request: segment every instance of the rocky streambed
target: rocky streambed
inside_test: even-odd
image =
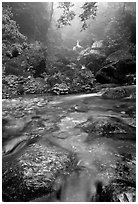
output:
[[[35,95],[3,100],[3,117],[5,124],[3,130],[3,165],[2,180],[3,202],[23,202],[32,201],[36,202],[57,201],[79,201],[92,201],[107,202],[126,201],[131,202],[136,200],[135,188],[136,188],[136,105],[135,96],[135,85],[128,87],[119,87],[107,89],[103,89],[97,94],[89,94],[61,96]]]

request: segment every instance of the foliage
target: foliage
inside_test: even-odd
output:
[[[14,57],[10,59],[9,58],[8,56],[4,56],[3,64],[4,64],[5,69],[5,73],[6,75],[10,74],[18,76],[26,76],[31,75],[35,77],[39,77],[45,70],[46,66],[47,50],[42,45],[37,42],[34,44],[27,45],[29,46],[24,49],[23,48],[24,44],[23,43],[22,50],[22,51],[20,55],[16,57]],[[17,45],[16,46],[17,48]]]
[[[58,28],[62,27],[66,25],[71,25],[70,22],[70,21],[74,19],[75,15],[75,12],[70,10],[70,8],[74,6],[75,5],[70,2],[62,2],[60,3],[59,4],[58,8],[63,9],[63,13],[60,17],[57,22],[58,23],[57,26]]]
[[[8,98],[15,97],[20,95],[33,94],[37,94],[46,93],[48,91],[46,82],[43,79],[43,82],[40,78],[34,79],[33,77],[29,78],[24,77],[20,76],[11,75],[5,76],[3,74],[2,85],[2,98]],[[22,81],[22,85],[21,83]]]
[[[111,53],[117,50],[122,48],[123,46],[129,44],[126,42],[128,42],[130,34],[129,35],[128,29],[124,28],[123,30],[122,26],[121,26],[119,21],[114,20],[110,22],[107,27],[105,34],[104,44],[106,47],[107,50],[108,48],[108,53]]]
[[[58,94],[63,93],[77,93],[82,92],[91,91],[92,88],[94,83],[94,76],[91,71],[90,71],[87,69],[83,70],[82,71],[80,66],[73,63],[66,65],[62,63],[58,64],[60,63],[58,62],[56,67],[58,66],[57,70],[53,67],[51,67],[51,71],[48,77],[47,81],[50,91]]]
[[[99,3],[98,6],[97,17],[96,15],[95,21],[91,21],[87,30],[86,31],[85,36],[89,36],[87,38],[90,36],[91,41],[89,40],[91,43],[92,39],[95,41],[99,40],[103,40],[104,48],[105,46],[105,51],[107,55],[119,49],[131,49],[136,43],[136,19],[135,2],[127,3],[128,2],[123,2],[119,3],[117,2],[113,3]]]
[[[58,9],[59,8],[63,10],[63,14],[60,17],[57,22],[58,22],[57,26],[58,28],[62,27],[66,25],[71,25],[70,21],[72,21],[76,15],[76,14],[73,10],[69,10],[75,5],[70,2],[61,2],[63,3],[59,3]],[[82,7],[83,11],[84,10],[79,16],[79,19],[80,17],[82,24],[83,22],[82,26],[82,30],[84,30],[88,27],[87,23],[88,19],[92,18],[93,20],[96,16],[97,7],[96,2],[86,2]]]
[[[52,14],[48,11],[50,10],[48,2],[8,2],[4,2],[3,5],[3,7],[7,6],[7,5],[11,7],[12,9],[13,15],[13,19],[20,25],[20,29],[21,33],[22,33],[28,37],[29,41],[40,40],[44,42],[46,42],[46,37],[51,20],[52,20],[51,16]]]
[[[86,20],[87,25],[87,29],[84,30],[86,31],[80,32],[82,24],[81,25],[80,19],[77,13],[81,13],[81,10],[78,9],[81,4],[74,3],[74,10],[76,14],[76,16],[72,22],[70,27],[65,27],[62,30],[63,43],[69,48],[73,48],[73,46],[75,46],[77,40],[81,41],[80,42],[80,45],[86,48],[93,45],[92,44],[96,41],[98,41],[103,40],[104,42],[105,51],[107,55],[111,52],[113,52],[121,48],[119,47],[126,49],[127,44],[128,48],[135,52],[135,47],[133,47],[136,43],[136,20],[135,3],[133,2],[129,2],[129,4],[126,2],[120,2],[122,3],[114,2],[109,3],[104,2],[104,3],[100,2],[95,4],[97,7],[96,14],[94,21],[91,17]],[[84,12],[86,15],[85,11],[84,9]]]
[[[83,13],[78,16],[80,17],[82,22],[83,22],[82,29],[83,30],[84,30],[88,27],[87,22],[87,20],[91,18],[94,19],[95,19],[96,15],[97,7],[96,2],[86,2],[82,7],[84,11],[83,12]]]
[[[26,37],[22,34],[19,32],[19,27],[16,23],[16,21],[12,20],[13,14],[11,11],[11,8],[8,6],[4,7],[6,8],[3,7],[2,14],[2,39],[3,43],[13,43],[21,41],[25,41],[26,39]]]
[[[53,10],[53,3],[34,2],[33,4],[29,2],[5,2],[3,5],[3,51],[2,55],[3,65],[3,79],[9,75],[22,76],[26,81],[28,76],[31,82],[38,85],[35,78],[41,77],[41,78],[47,85],[46,91],[50,90],[51,92],[64,93],[70,93],[91,91],[94,83],[94,75],[103,66],[102,64],[106,58],[115,58],[114,55],[120,49],[123,54],[125,49],[129,55],[135,60],[135,58],[131,55],[135,55],[136,31],[135,32],[136,24],[135,5],[130,3],[105,3],[100,6],[95,2],[85,2],[80,9],[84,11],[81,14],[76,12],[79,10],[74,11],[73,8],[74,4],[70,2],[61,2],[58,6],[63,12],[58,21],[58,27],[62,27],[66,25],[70,25],[73,18],[76,25],[68,28],[66,33],[56,30],[56,23],[54,18],[51,25]],[[84,48],[84,52],[80,59],[78,58],[78,53],[75,53],[72,49],[76,42],[78,39],[80,44]],[[99,54],[94,55],[92,46],[95,41],[102,41],[102,48],[99,49]],[[26,90],[25,93],[33,93],[33,85]],[[32,43],[25,42],[26,38],[23,34],[25,34]],[[85,31],[80,33],[80,28]],[[81,26],[77,24],[78,20],[81,24]],[[11,80],[11,87],[14,81]],[[82,68],[81,65],[85,65],[86,66]]]
[[[47,53],[47,49],[43,47],[41,46],[43,45],[39,45],[40,46],[39,47],[35,47],[37,46],[39,46],[37,45],[31,48],[31,50],[28,50],[28,54],[27,61],[29,66],[28,70],[33,77],[40,77],[43,72],[45,72],[46,67]]]
[[[27,37],[20,33],[19,28],[19,27],[16,22],[11,18],[13,18],[13,14],[10,7],[8,5],[4,6],[3,5],[2,12],[2,61],[4,70],[3,70],[6,75],[7,67],[7,66],[5,63],[9,61],[9,58],[11,58],[17,55],[21,52],[21,48],[24,43],[26,42],[27,38]],[[17,65],[16,63],[12,66],[15,74],[16,72],[17,74]],[[8,67],[9,69],[11,68],[9,67]]]
[[[104,42],[106,46],[107,46],[109,50],[107,51],[110,53],[115,51],[124,47],[126,49],[131,43],[131,39],[133,39],[132,41],[134,42],[135,40],[133,36],[136,31],[133,34],[131,28],[132,25],[133,24],[128,21],[128,17],[133,19],[133,23],[135,21],[135,17],[127,11],[126,11],[122,13],[121,10],[119,10],[116,16],[113,18],[112,19],[107,26],[105,32],[105,37]]]

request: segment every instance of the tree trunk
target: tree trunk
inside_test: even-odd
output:
[[[50,8],[50,14],[47,28],[46,35],[46,43],[47,45],[48,38],[47,34],[48,36],[48,31],[50,27],[52,20],[54,8],[53,10],[53,4],[55,3],[51,2],[50,1],[50,6],[51,10]]]

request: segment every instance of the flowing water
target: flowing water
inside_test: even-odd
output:
[[[131,159],[135,157],[136,150],[135,135],[135,113],[136,105],[135,101],[126,99],[115,100],[107,99],[103,99],[100,92],[97,94],[88,94],[64,96],[32,96],[23,98],[19,98],[11,100],[3,100],[3,115],[7,116],[8,114],[17,118],[27,115],[27,116],[35,114],[36,118],[40,118],[39,122],[40,124],[39,128],[34,125],[32,127],[34,132],[37,131],[42,135],[41,141],[45,142],[47,138],[54,142],[56,144],[76,154],[78,159],[78,165],[87,169],[90,173],[87,177],[83,175],[76,182],[80,187],[78,191],[85,191],[89,179],[94,180],[98,179],[104,183],[104,185],[108,185],[116,176],[116,168],[118,163],[123,161],[125,155],[131,155]],[[74,189],[77,189],[75,182],[74,174],[72,184],[69,181],[69,185],[73,190],[67,190],[69,195],[64,197],[63,201],[68,201],[68,197],[70,198],[73,196]],[[116,127],[114,135],[112,128],[104,134],[101,134],[105,125],[109,122],[112,126],[112,122]],[[106,126],[110,128],[110,124]],[[9,147],[7,148],[11,149],[14,147]],[[85,186],[81,184],[85,182]],[[66,195],[65,191],[63,194]],[[12,144],[13,146],[13,139]]]

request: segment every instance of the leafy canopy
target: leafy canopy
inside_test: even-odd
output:
[[[70,8],[71,8],[75,5],[70,2],[62,2],[58,4],[60,5],[57,7],[63,10],[63,14],[61,15],[57,22],[58,22],[57,27],[60,28],[66,25],[70,25],[70,21],[74,19],[75,15],[76,15],[74,11],[70,10]]]
[[[67,25],[71,25],[71,23],[70,23],[74,18],[76,15],[74,11],[70,9],[75,5],[73,3],[69,2],[63,2],[59,3],[58,9],[59,8],[63,10],[63,11],[62,15],[60,17],[57,22],[58,22],[57,27],[60,28]],[[97,3],[95,2],[85,2],[81,8],[83,9],[83,11],[79,16],[80,19],[82,23],[82,30],[85,30],[88,26],[88,25],[87,21],[92,18],[93,19],[95,19],[96,15],[97,7]]]
[[[83,13],[78,16],[80,17],[82,22],[83,22],[82,26],[82,30],[84,30],[88,27],[87,20],[91,18],[94,19],[95,19],[96,15],[97,7],[96,2],[86,2],[82,7],[84,11],[83,12]]]

